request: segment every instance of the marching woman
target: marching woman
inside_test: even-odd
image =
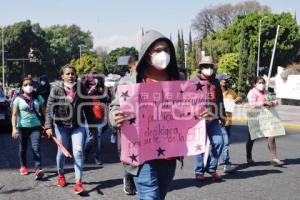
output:
[[[13,101],[12,124],[12,137],[15,139],[19,138],[19,154],[21,167],[20,170],[21,175],[28,175],[28,172],[26,156],[26,152],[29,138],[30,138],[32,147],[33,157],[35,165],[35,179],[41,179],[43,176],[43,172],[41,166],[41,154],[40,149],[41,137],[41,133],[40,135],[42,125],[41,120],[41,115],[45,117],[45,112],[44,99],[35,92],[33,90],[33,80],[30,78],[24,78],[21,82],[21,88],[20,95]]]
[[[179,74],[176,62],[175,51],[173,44],[168,38],[155,31],[148,31],[143,37],[141,49],[139,53],[139,60],[135,72],[128,74],[120,80],[120,85],[125,84],[144,83],[149,84],[155,82],[164,81],[179,80]],[[128,165],[124,165],[127,172],[133,176],[133,179],[140,199],[164,200],[174,176],[176,167],[176,159],[170,158],[168,159],[154,160],[148,161],[143,164],[138,166]],[[120,128],[123,124],[125,120],[124,114],[120,109],[119,99],[116,94],[116,98],[112,102],[110,106],[110,122],[114,128]]]
[[[265,107],[267,108],[271,108],[278,105],[278,103],[276,100],[272,100],[268,98],[268,92],[265,87],[265,81],[263,77],[259,76],[255,78],[253,83],[253,87],[249,92],[247,96],[249,104],[252,109]],[[272,158],[271,163],[272,165],[277,166],[283,165],[284,163],[278,159],[276,147],[275,137],[268,137],[268,149],[270,150]],[[252,158],[252,151],[253,145],[255,140],[251,140],[250,133],[249,131],[248,134],[248,140],[246,144],[247,163],[251,164],[255,163]]]
[[[85,89],[82,85],[77,85],[77,76],[75,67],[68,64],[61,68],[60,73],[62,80],[55,83],[51,91],[47,102],[45,124],[46,134],[51,137],[56,135],[58,140],[62,143],[64,147],[68,148],[69,142],[71,142],[72,146],[74,161],[75,177],[76,181],[74,190],[76,194],[81,194],[84,190],[82,179],[84,155],[84,145],[86,137],[84,123],[86,117],[88,124],[92,124],[91,112],[88,106],[83,106],[84,103],[89,103]],[[66,186],[66,180],[64,174],[65,157],[61,149],[58,149],[56,158],[58,171],[57,184],[60,188]],[[89,131],[93,133],[93,130]]]

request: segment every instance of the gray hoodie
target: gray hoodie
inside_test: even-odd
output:
[[[167,72],[171,80],[179,80],[179,71],[177,65],[175,51],[175,49],[171,41],[160,33],[156,31],[152,30],[148,31],[147,31],[143,37],[142,42],[141,48],[139,52],[139,60],[136,68],[136,72],[134,72],[130,74],[125,75],[119,82],[120,85],[139,83],[143,82],[145,68],[147,65],[146,56],[149,50],[156,41],[158,41],[162,40],[168,43],[168,44],[170,48],[170,62],[166,69]],[[110,105],[109,120],[112,127],[116,128],[116,126],[113,115],[113,112],[116,111],[120,110],[120,107],[118,95],[115,95],[115,98]],[[139,166],[125,165],[126,169],[130,174],[137,175],[139,170]]]

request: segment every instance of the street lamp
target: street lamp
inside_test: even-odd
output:
[[[263,17],[263,18],[259,20],[259,27],[258,42],[258,46],[257,61],[257,65],[256,76],[260,75],[259,74],[260,62],[260,51],[261,35],[261,24],[263,19],[268,17],[266,16]]]
[[[80,67],[81,65],[81,60],[82,52],[82,48],[86,47],[84,44],[80,44],[79,46],[78,44],[80,56]]]

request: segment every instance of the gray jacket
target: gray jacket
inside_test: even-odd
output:
[[[156,31],[151,30],[146,33],[143,37],[141,48],[139,54],[139,60],[136,68],[136,72],[129,74],[125,75],[119,82],[120,85],[123,85],[139,83],[143,82],[145,68],[147,65],[145,58],[146,53],[147,53],[153,44],[157,41],[161,40],[165,41],[169,44],[170,50],[170,62],[166,69],[167,72],[171,80],[179,80],[179,73],[176,61],[175,50],[175,49],[171,41],[167,38],[161,34]],[[109,118],[111,126],[115,128],[116,128],[116,126],[113,115],[114,111],[116,111],[120,110],[120,106],[119,99],[118,95],[115,95],[115,97],[111,103],[110,106]],[[133,175],[137,175],[139,171],[140,166],[127,165],[123,164],[128,172]]]
[[[67,128],[75,128],[80,126],[80,123],[84,123],[86,119],[89,125],[93,123],[92,111],[90,106],[82,106],[82,109],[79,109],[79,106],[83,103],[88,103],[92,102],[88,99],[84,99],[78,96],[78,91],[72,103],[66,96],[64,88],[63,81],[59,81],[53,84],[47,103],[46,109],[45,124],[45,128],[48,129],[53,128],[54,123],[60,126]],[[80,88],[81,90],[81,94],[87,96],[87,93],[82,84]]]

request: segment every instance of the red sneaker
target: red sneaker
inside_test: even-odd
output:
[[[213,172],[209,174],[213,177],[214,181],[218,181],[218,182],[222,181],[222,177],[216,172]]]
[[[44,177],[44,172],[40,169],[39,168],[35,170],[35,179],[38,180],[42,179],[43,175]]]
[[[82,194],[80,193],[84,192],[84,188],[82,183],[79,181],[77,182],[76,183],[74,188],[75,194]]]
[[[58,175],[57,180],[57,185],[60,187],[64,187],[66,184],[66,180],[64,176],[65,175]]]
[[[198,174],[200,175],[196,175],[195,178],[197,181],[204,181],[205,179],[205,178],[204,174]]]
[[[29,175],[28,170],[26,166],[21,166],[20,170],[20,174],[23,175],[28,175],[28,173]]]

